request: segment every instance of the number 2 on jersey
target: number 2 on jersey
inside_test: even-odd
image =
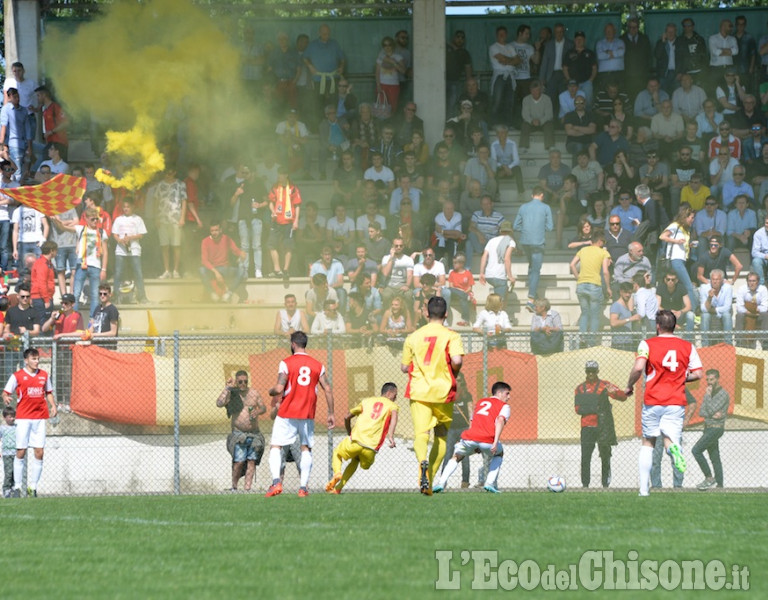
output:
[[[479,407],[476,412],[476,414],[485,416],[489,416],[489,411],[493,404],[489,401],[485,400],[480,403]]]
[[[436,344],[437,338],[436,336],[429,336],[424,338],[424,341],[429,344],[427,351],[424,358],[424,365],[430,365],[431,363],[432,355]]]
[[[672,372],[676,371],[679,365],[677,358],[676,350],[669,350],[664,357],[661,363],[662,365]]]

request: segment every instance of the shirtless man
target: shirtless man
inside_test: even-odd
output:
[[[242,476],[245,467],[245,491],[251,491],[256,465],[260,464],[265,446],[265,439],[259,428],[258,417],[266,412],[266,408],[259,393],[256,389],[248,387],[248,375],[246,371],[240,369],[234,376],[227,379],[225,388],[215,402],[218,407],[227,407],[227,414],[231,419],[232,432],[227,438],[227,447],[233,459],[232,466],[232,492],[237,490],[239,480]]]

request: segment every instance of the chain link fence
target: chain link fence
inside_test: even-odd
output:
[[[259,392],[268,410],[258,421],[268,447],[255,471],[253,490],[262,493],[271,482],[267,458],[271,429],[269,388],[276,383],[278,362],[290,352],[287,338],[274,336],[178,337],[122,338],[96,344],[38,338],[33,341],[41,351],[41,367],[51,372],[60,414],[49,422],[45,466],[40,486],[41,494],[90,494],[219,493],[231,488],[232,460],[225,443],[231,428],[225,409],[215,406],[227,379],[242,369],[250,374],[250,386]],[[497,485],[504,490],[543,489],[549,475],[564,476],[572,489],[588,484],[590,488],[636,488],[642,384],[627,401],[611,400],[616,445],[582,444],[581,418],[574,409],[574,389],[585,380],[585,361],[598,361],[600,378],[624,388],[635,357],[631,351],[613,348],[610,333],[588,339],[566,331],[562,351],[546,356],[531,354],[531,337],[524,333],[490,337],[462,334],[466,354],[449,443],[456,441],[471,414],[473,402],[488,395],[492,384],[501,379],[512,385],[511,418],[503,431],[504,459]],[[371,469],[359,469],[344,490],[416,490],[418,468],[412,445],[413,431],[408,401],[403,398],[407,376],[400,371],[402,340],[344,336],[322,337],[310,337],[308,352],[325,365],[334,390],[336,429],[326,431],[327,410],[320,392],[310,488],[320,492],[331,475],[332,450],[345,436],[343,422],[348,410],[365,397],[377,395],[385,381],[397,383],[399,414],[395,449],[383,444]],[[725,489],[765,487],[767,469],[762,458],[768,439],[768,413],[764,401],[768,352],[724,344],[699,348],[705,369],[717,369],[730,403],[720,446]],[[693,489],[704,477],[692,453],[704,430],[701,408],[707,382],[701,381],[688,385],[691,417],[682,437],[688,464],[686,475],[674,472],[670,460],[659,453],[655,484]],[[484,468],[482,455],[472,455],[448,482],[451,488],[479,486]],[[3,365],[7,377],[28,341],[24,340],[21,349],[5,348]],[[284,484],[288,492],[299,488],[298,469],[287,463]],[[590,451],[589,468],[582,469],[582,451]],[[734,332],[739,343],[756,332]],[[601,452],[607,473],[602,473]]]

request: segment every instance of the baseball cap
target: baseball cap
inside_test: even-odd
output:
[[[68,303],[75,304],[76,300],[75,296],[72,294],[63,294],[61,297],[61,302],[64,303]]]
[[[512,232],[513,230],[512,224],[509,220],[505,220],[500,223],[499,231],[502,232]]]
[[[567,84],[568,85],[578,85],[578,81],[574,80],[575,79],[570,79]]]
[[[588,371],[597,371],[599,370],[599,366],[598,362],[593,360],[590,360],[586,362],[585,366],[585,370]]]
[[[574,34],[574,38],[577,37],[581,37],[585,38],[586,37],[584,32],[582,31],[578,31]]]

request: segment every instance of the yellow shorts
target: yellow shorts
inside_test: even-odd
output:
[[[356,442],[352,441],[350,437],[346,437],[335,449],[334,454],[343,461],[358,457],[360,462],[360,466],[364,469],[368,469],[375,462],[376,453],[374,450],[362,446]]]
[[[443,425],[448,429],[452,423],[453,403],[430,403],[411,400],[410,406],[414,429],[414,433],[417,434],[428,432],[438,425]]]

